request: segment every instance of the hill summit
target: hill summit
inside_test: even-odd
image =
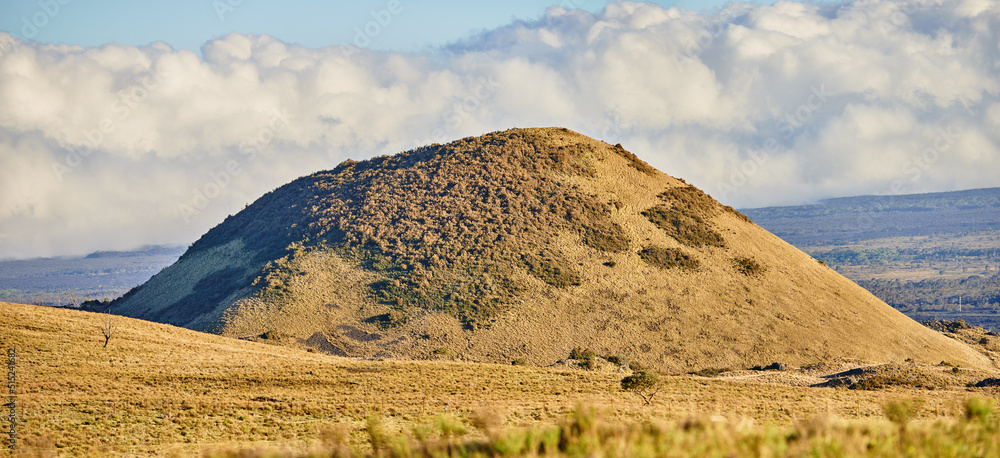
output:
[[[507,363],[519,359],[547,366],[579,347],[669,371],[762,365],[777,361],[799,364],[840,357],[875,362],[910,358],[928,362],[947,360],[969,366],[988,366],[988,361],[967,347],[915,323],[859,287],[692,186],[658,171],[626,150],[562,128],[511,129],[359,162],[349,160],[330,170],[303,177],[274,190],[207,232],[174,264],[112,303],[110,312],[236,337],[264,337],[344,356],[425,358],[440,357]]]

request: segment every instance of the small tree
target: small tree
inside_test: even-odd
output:
[[[111,315],[106,315],[104,322],[99,326],[105,339],[104,348],[108,347],[108,344],[112,337],[117,333],[118,327],[118,317]]]
[[[652,371],[645,370],[636,372],[629,376],[627,376],[621,380],[621,385],[623,390],[632,392],[644,399],[645,405],[649,405],[653,397],[658,391],[660,386],[658,374]]]

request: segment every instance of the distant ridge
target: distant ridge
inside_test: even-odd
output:
[[[740,209],[744,214],[785,240],[797,246],[851,242],[890,237],[962,233],[1000,230],[1000,188],[983,188],[959,191],[880,196],[858,196],[826,199],[811,205]]]
[[[951,361],[967,366],[989,366],[989,362],[968,347],[917,324],[826,267],[694,188],[653,168],[619,145],[613,146],[559,127],[502,131],[359,162],[347,161],[333,169],[302,177],[267,194],[200,237],[177,262],[111,304],[114,313],[237,337],[260,338],[346,356],[421,358],[441,357],[507,363],[519,358],[543,366],[565,358],[573,347],[584,347],[671,372],[714,367],[748,367],[776,362],[802,364],[829,359]]]

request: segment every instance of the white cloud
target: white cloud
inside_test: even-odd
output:
[[[553,7],[538,21],[519,21],[423,54],[373,52],[348,46],[308,49],[267,36],[233,34],[205,44],[202,57],[158,43],[140,47],[111,44],[97,48],[19,43],[0,33],[0,234],[0,257],[68,254],[154,243],[187,243],[261,194],[304,174],[331,168],[348,157],[357,159],[516,126],[561,125],[627,147],[662,170],[688,180],[727,203],[738,206],[789,204],[836,195],[943,190],[1000,184],[995,172],[1000,156],[1000,85],[998,81],[1000,8],[986,0],[862,0],[842,5],[781,2],[768,6],[735,3],[711,15],[630,2],[611,4],[599,14]]]

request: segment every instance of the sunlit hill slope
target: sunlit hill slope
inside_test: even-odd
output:
[[[969,348],[918,325],[841,276],[688,184],[654,169],[624,149],[559,128],[509,130],[358,162],[348,161],[331,170],[303,177],[271,192],[201,236],[177,262],[111,304],[110,312],[237,337],[264,338],[346,356],[458,359],[507,363],[520,358],[537,365],[551,364],[579,346],[672,372],[712,367],[747,367],[779,361],[796,365],[842,357],[874,362],[907,359],[935,362],[945,359],[974,367],[989,364]]]

